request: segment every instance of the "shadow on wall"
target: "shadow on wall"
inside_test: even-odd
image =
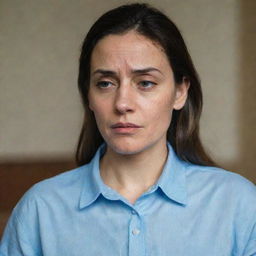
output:
[[[255,168],[256,152],[256,78],[255,80],[256,69],[256,0],[240,0],[240,15],[241,19],[240,26],[240,36],[239,40],[240,58],[240,77],[239,100],[240,104],[239,109],[240,110],[239,117],[239,133],[238,135],[240,139],[239,146],[240,144],[240,157],[230,165],[230,169],[235,170],[255,183],[256,183],[256,172]]]

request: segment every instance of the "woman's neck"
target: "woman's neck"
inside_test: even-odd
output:
[[[150,147],[142,152],[136,154],[126,155],[119,154],[115,152],[108,147],[106,152],[100,163],[100,170],[101,176],[105,184],[109,186],[114,189],[126,198],[131,202],[135,202],[137,198],[151,186],[154,185],[160,176],[167,158],[168,150],[166,144],[165,145],[155,146]]]

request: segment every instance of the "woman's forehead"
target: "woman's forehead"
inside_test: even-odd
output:
[[[162,69],[167,67],[165,66],[170,64],[169,63],[166,55],[159,45],[151,40],[139,34],[134,31],[130,31],[125,34],[119,35],[111,35],[107,36],[98,42],[94,49],[92,53],[91,62],[91,70],[100,69],[105,69],[109,68],[114,69],[118,69],[118,68],[130,70],[138,69],[142,69],[148,67],[154,67],[158,69]]]

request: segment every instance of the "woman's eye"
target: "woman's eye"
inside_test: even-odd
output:
[[[144,80],[146,81],[141,81],[139,84],[141,87],[147,89],[145,88],[150,88],[154,86],[155,85],[157,84],[151,81],[148,81]]]
[[[99,81],[101,82],[97,82],[96,86],[97,84],[97,87],[102,88],[108,88],[113,84],[111,82],[107,81]]]

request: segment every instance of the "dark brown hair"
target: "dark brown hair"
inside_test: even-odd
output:
[[[87,163],[91,160],[100,144],[104,141],[97,127],[93,112],[88,108],[88,95],[90,79],[90,65],[91,55],[94,48],[98,41],[107,35],[114,34],[121,34],[133,29],[140,34],[158,43],[164,50],[167,56],[173,71],[175,81],[177,86],[183,82],[184,78],[190,82],[190,87],[188,93],[188,97],[184,107],[180,110],[174,110],[171,123],[167,133],[167,139],[171,144],[179,158],[192,163],[200,165],[216,165],[206,153],[199,138],[199,123],[202,107],[202,92],[199,78],[180,32],[174,23],[168,17],[158,10],[146,4],[134,3],[136,4],[124,5],[111,10],[102,15],[94,24],[89,31],[84,40],[81,52],[79,70],[78,84],[85,111],[84,121],[79,140],[76,155],[76,161],[79,166]]]

